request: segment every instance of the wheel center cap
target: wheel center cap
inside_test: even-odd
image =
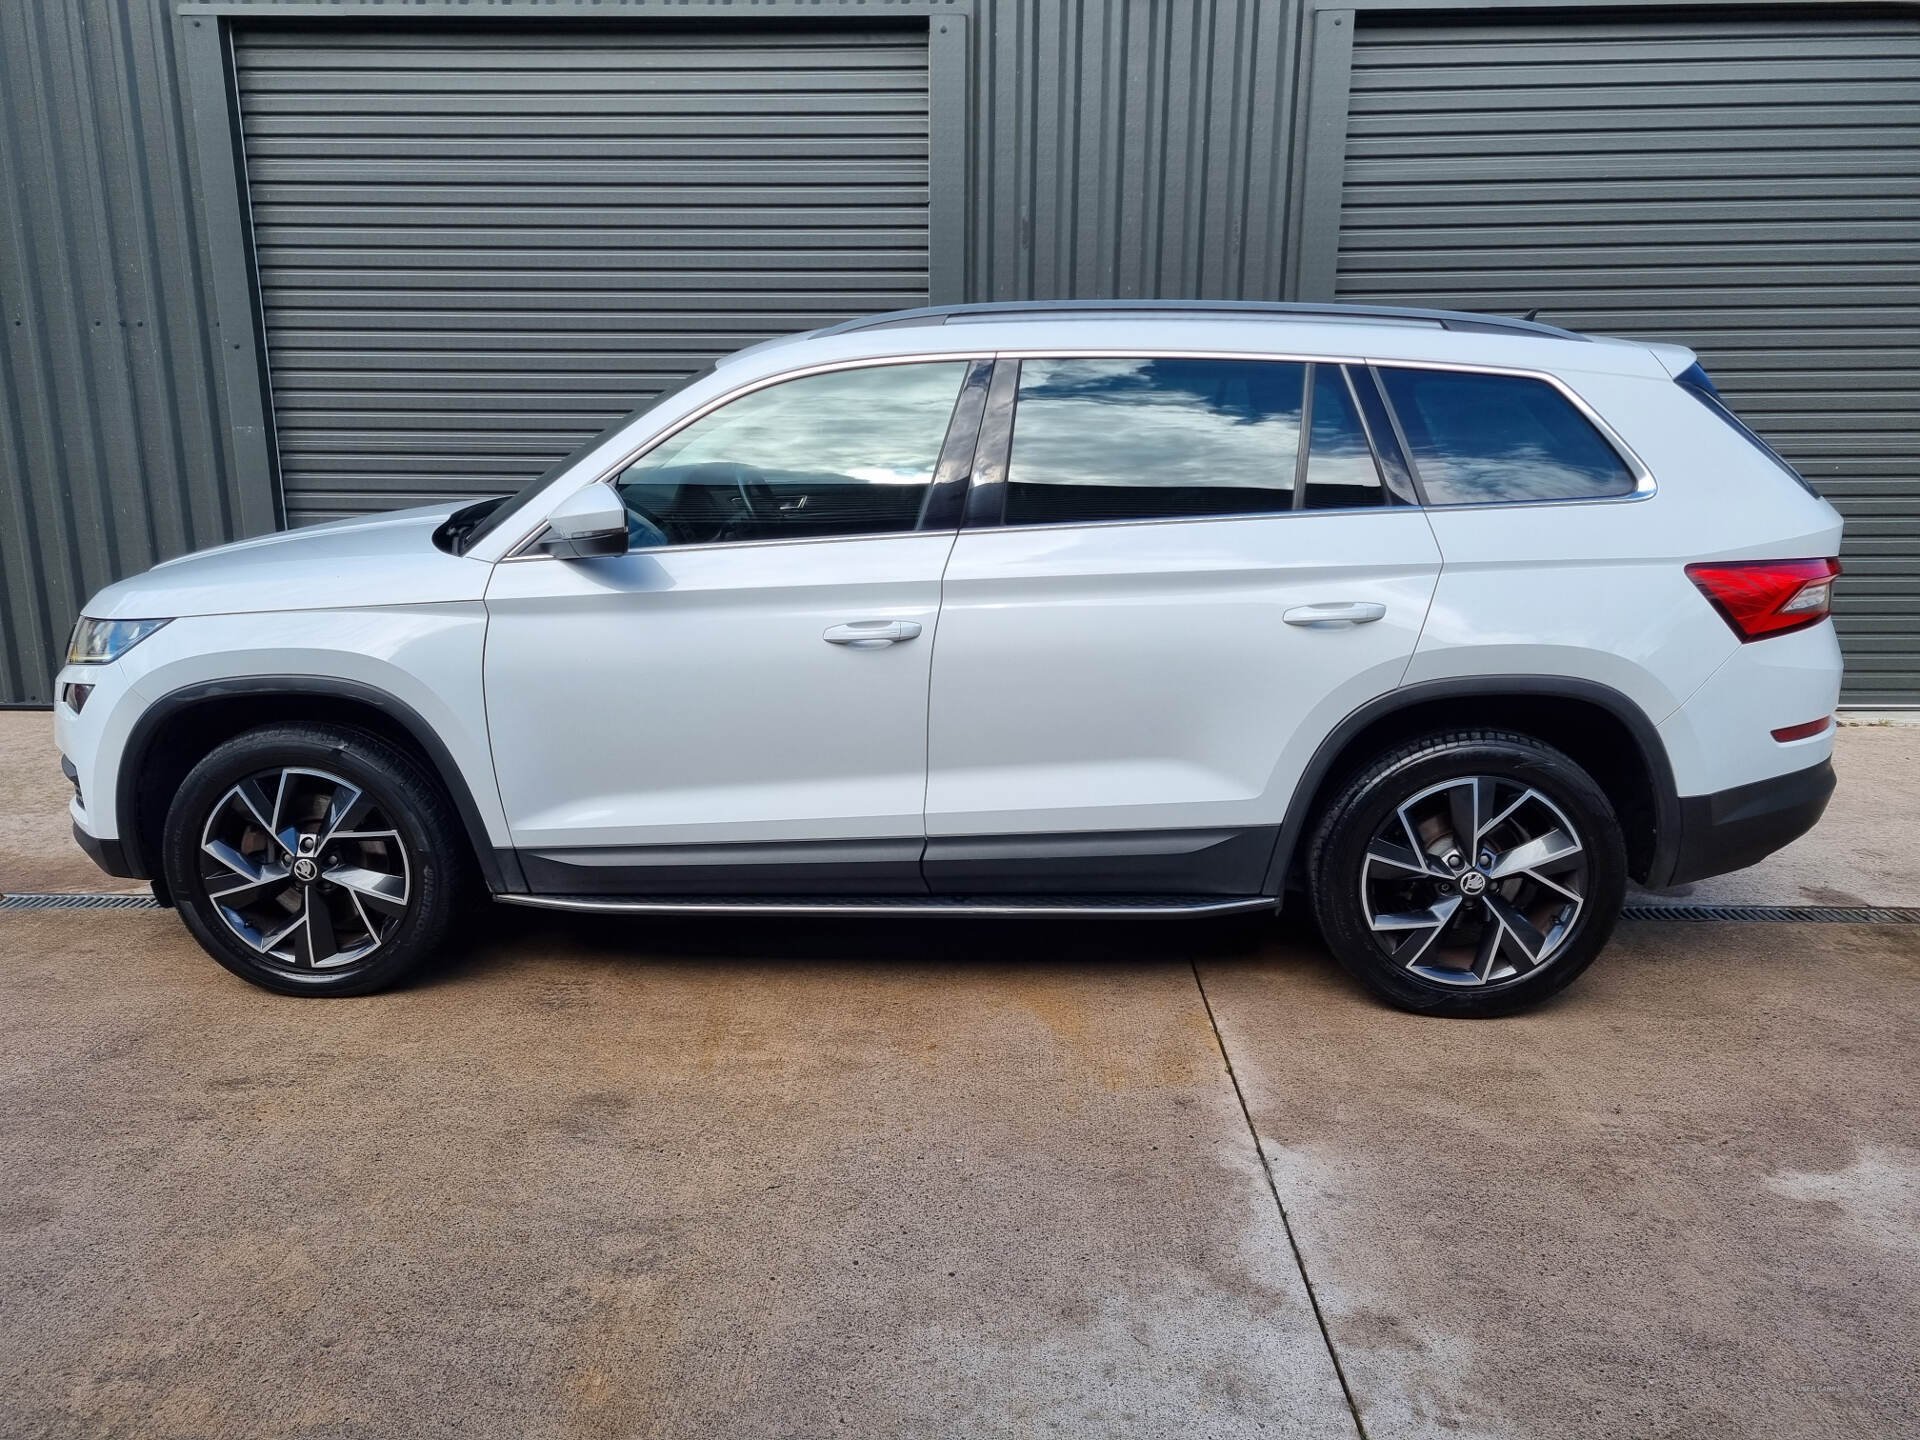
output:
[[[1487,887],[1488,881],[1486,876],[1478,870],[1470,870],[1460,876],[1458,884],[1462,895],[1473,897],[1481,895]]]
[[[291,872],[295,880],[301,883],[310,883],[316,879],[319,873],[318,866],[312,858],[301,856],[294,861]]]

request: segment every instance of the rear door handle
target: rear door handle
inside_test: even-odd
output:
[[[914,621],[863,620],[834,625],[824,630],[823,639],[828,643],[859,648],[878,648],[898,642],[910,641],[921,634],[922,626]]]
[[[1284,622],[1293,626],[1330,628],[1338,626],[1368,623],[1382,619],[1386,613],[1385,604],[1355,601],[1303,605],[1287,609],[1283,614]]]

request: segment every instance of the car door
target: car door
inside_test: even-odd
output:
[[[1365,369],[1292,361],[1107,355],[1002,358],[993,385],[967,516],[946,569],[931,694],[926,873],[935,891],[1035,890],[1258,894],[1294,782],[1320,738],[1354,707],[1398,684],[1416,644],[1441,564],[1433,534],[1398,469],[1383,477],[1367,439]]]
[[[537,892],[690,894],[729,891],[921,891],[927,690],[941,574],[952,544],[990,364],[949,359],[836,368],[762,384],[703,412],[646,450],[613,478],[630,514],[628,554],[583,560],[509,559],[498,564],[487,593],[486,707],[502,802],[531,887]]]

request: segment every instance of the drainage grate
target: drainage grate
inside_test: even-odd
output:
[[[0,895],[0,911],[39,910],[144,910],[161,908],[152,896],[144,894],[75,893],[23,893]]]
[[[1920,924],[1920,907],[1889,907],[1789,906],[1706,904],[1639,904],[1626,906],[1621,914],[1628,920],[1699,922],[1890,924]]]

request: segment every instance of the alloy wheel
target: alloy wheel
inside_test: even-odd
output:
[[[1383,953],[1398,967],[1426,981],[1470,988],[1518,979],[1551,962],[1563,948],[1584,909],[1588,878],[1587,852],[1579,834],[1560,807],[1537,788],[1504,777],[1468,776],[1429,786],[1397,805],[1372,836],[1361,868],[1360,897],[1367,924]]]
[[[208,897],[227,929],[261,956],[301,970],[336,969],[365,960],[391,937],[406,917],[411,891],[411,866],[401,835],[380,802],[360,785],[315,768],[288,767],[254,773],[230,788],[212,808],[201,833],[200,874]]]

